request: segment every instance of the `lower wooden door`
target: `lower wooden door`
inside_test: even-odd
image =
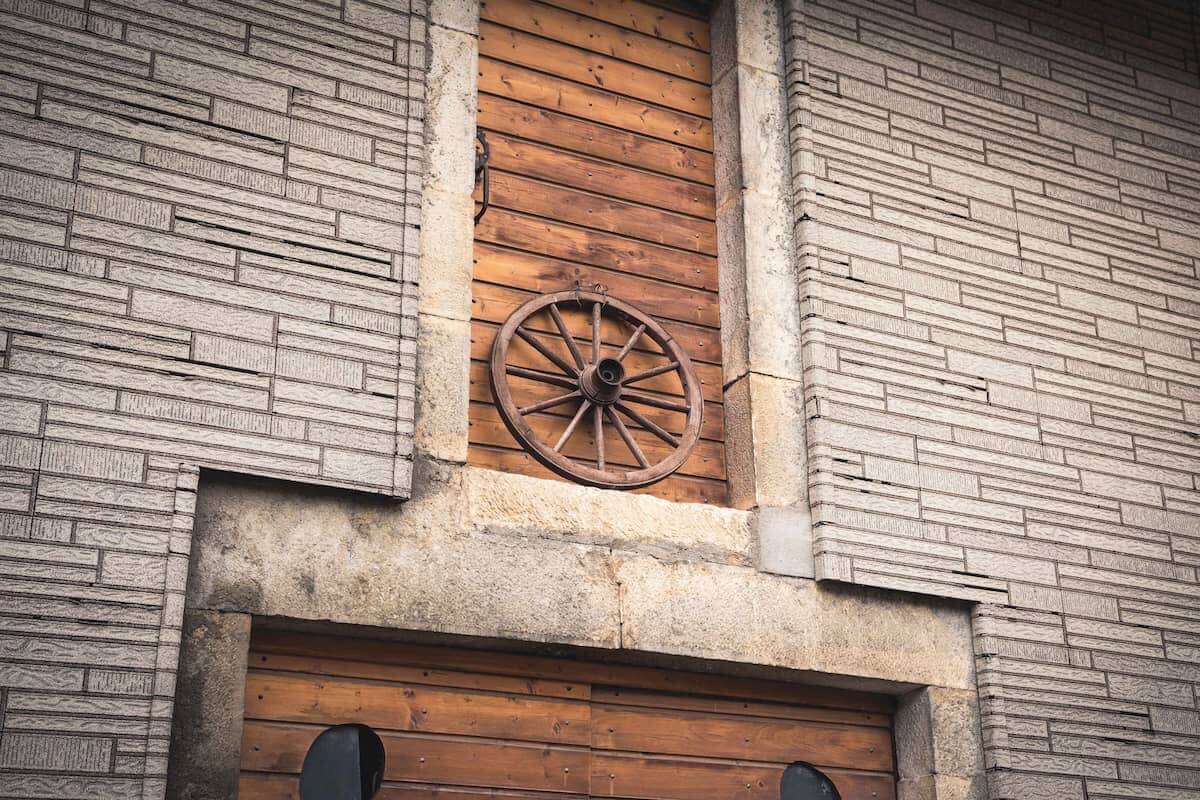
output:
[[[891,698],[815,687],[656,669],[292,633],[255,633],[250,654],[240,788],[241,800],[281,800],[298,797],[298,775],[307,747],[325,726],[346,722],[367,723],[380,733],[387,751],[384,789],[377,796],[386,800],[477,800],[564,800],[607,797],[637,800],[777,800],[782,769],[796,760],[816,765],[833,779],[845,800],[895,800]]]

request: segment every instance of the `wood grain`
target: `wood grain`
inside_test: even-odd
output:
[[[799,759],[820,767],[837,784],[844,800],[895,800],[890,698],[827,688],[633,666],[420,645],[255,628],[251,640],[239,796],[246,800],[298,799],[297,776],[310,743],[327,725],[353,721],[374,725],[386,748],[385,784],[378,797],[390,800],[582,800],[585,796],[654,800],[710,800],[715,797],[775,800],[783,767]]]
[[[700,376],[706,414],[697,450],[675,476],[643,491],[682,502],[727,503],[714,186],[710,42],[705,16],[638,0],[486,0],[481,4],[478,121],[491,147],[491,207],[475,230],[469,463],[479,466],[545,477],[551,474],[517,445],[492,408],[491,386],[479,380],[496,329],[522,304],[538,294],[601,286],[611,296],[632,302],[660,322],[691,358]],[[634,439],[649,453],[666,452],[647,426],[679,434],[679,425],[665,410],[640,407],[650,422],[631,426]],[[538,430],[562,432],[574,412],[571,406],[536,413]],[[632,468],[634,461],[614,429],[603,439],[613,464]],[[552,398],[556,388],[516,378],[509,385],[526,389],[525,405]],[[551,350],[569,358],[552,327],[531,321],[531,328]],[[595,422],[590,414],[565,452],[581,458]],[[523,366],[547,367],[546,359],[523,342],[512,353]],[[586,318],[567,313],[565,322],[582,346],[590,345]],[[647,392],[679,397],[679,389],[663,376],[646,382]],[[634,351],[626,366],[631,372],[654,366],[655,353]],[[604,345],[619,348],[628,334],[603,324]]]
[[[708,84],[665,74],[656,70],[607,56],[594,53],[528,33],[481,20],[479,42],[480,54],[568,79],[584,85],[591,85],[613,93],[648,102],[707,119],[711,118],[711,91]]]

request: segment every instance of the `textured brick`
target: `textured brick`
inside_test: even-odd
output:
[[[988,602],[975,613],[992,800],[1081,800],[1085,797],[1186,799],[1200,786],[1178,770],[1200,750],[1195,710],[1199,627],[1190,618],[1200,595],[1200,504],[1195,485],[1200,449],[1188,431],[1200,420],[1200,366],[1193,346],[1200,327],[1194,260],[1200,250],[1192,185],[1200,170],[1195,127],[1200,90],[1180,77],[1194,73],[1194,42],[1166,57],[1171,37],[1189,35],[1166,7],[1121,3],[1121,21],[1091,6],[1004,6],[919,0],[882,11],[855,4],[786,3],[793,159],[798,239],[828,268],[809,271],[802,292],[808,334],[822,337],[819,363],[806,363],[806,397],[820,415],[807,430],[812,453],[835,447],[840,461],[811,462],[810,493],[831,525],[817,537],[817,577]],[[853,464],[892,496],[830,490]],[[918,484],[926,464],[977,479],[951,488]],[[873,503],[913,529],[877,525],[856,514]],[[954,284],[954,291],[922,292],[917,283],[925,273]],[[1101,48],[1074,34],[1097,26],[1114,33]],[[1152,724],[1172,736],[1169,748],[1138,737]],[[964,548],[964,567],[947,568],[946,544]],[[1156,62],[1126,50],[1135,39],[1154,49]],[[921,538],[920,524],[946,526],[940,538]],[[861,291],[844,290],[845,258]],[[888,417],[863,408],[886,397]],[[921,485],[915,503],[893,497]],[[920,236],[935,236],[935,246],[917,246]]]
[[[6,73],[0,77],[0,432],[0,615],[0,683],[8,688],[0,728],[0,795],[51,798],[145,798],[161,796],[196,483],[195,463],[407,497],[410,484],[417,236],[422,164],[426,5],[351,3],[343,11],[290,4],[185,3],[180,0],[97,0],[86,15],[73,5],[17,0],[1,10]],[[288,143],[297,152],[297,174],[283,177]]]
[[[113,741],[105,738],[17,733],[7,733],[0,741],[0,767],[12,769],[69,771],[74,772],[108,772]]]

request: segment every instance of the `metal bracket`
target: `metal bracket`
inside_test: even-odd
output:
[[[482,130],[477,130],[476,138],[480,144],[482,149],[476,153],[475,162],[475,179],[476,183],[482,182],[482,197],[481,206],[474,216],[474,224],[478,224],[490,206],[490,178],[489,169],[490,147]]]

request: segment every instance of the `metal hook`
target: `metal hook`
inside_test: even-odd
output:
[[[478,224],[490,206],[490,178],[489,169],[490,147],[482,130],[477,130],[476,137],[482,148],[481,152],[476,152],[475,163],[475,179],[478,184],[482,180],[482,195],[481,206],[474,216],[474,225]]]

